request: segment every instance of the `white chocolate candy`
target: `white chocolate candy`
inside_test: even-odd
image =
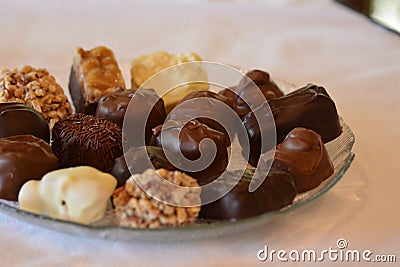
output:
[[[117,184],[117,180],[111,175],[100,171],[92,167],[86,166],[81,166],[58,170],[47,173],[40,181],[32,180],[24,184],[19,193],[18,197],[20,208],[27,211],[40,214],[44,214],[57,219],[68,220],[80,223],[87,224],[98,220],[104,216],[110,196],[113,194]]]

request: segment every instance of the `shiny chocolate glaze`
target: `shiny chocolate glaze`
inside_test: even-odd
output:
[[[273,161],[272,168],[287,171],[293,176],[296,186],[298,192],[304,192],[312,189],[318,186],[321,182],[329,177],[334,172],[334,168],[324,144],[322,141],[321,136],[314,131],[304,128],[294,128],[287,136],[283,142],[276,147],[274,159],[269,152],[260,155],[259,168],[263,168],[263,166],[270,166],[266,163]]]
[[[19,191],[24,183],[30,180],[40,180],[45,173],[55,170],[60,166],[57,158],[53,153],[49,144],[44,141],[43,140],[32,135],[16,135],[4,138],[0,138],[0,198],[13,201],[17,201]]]
[[[228,162],[228,156],[224,134],[209,127],[190,117],[187,116],[174,119],[170,119],[163,125],[159,125],[153,129],[153,134],[150,145],[162,147],[167,151],[171,152],[172,162],[178,169],[197,179],[198,183],[202,185],[212,181],[215,177],[223,172],[227,166]],[[189,169],[193,165],[205,167],[201,170]],[[210,162],[209,166],[203,166],[203,164]],[[177,155],[182,152],[183,158]],[[163,136],[163,144],[160,137]]]
[[[287,172],[275,170],[270,171],[261,184],[254,192],[250,193],[249,188],[250,182],[254,174],[254,170],[246,170],[240,181],[226,195],[214,202],[202,206],[199,217],[207,219],[224,220],[233,220],[246,218],[256,216],[271,211],[278,210],[286,206],[291,204],[296,195],[296,190],[292,176]],[[222,178],[215,182],[213,190],[220,191],[226,190],[233,183],[229,171]]]
[[[0,138],[17,135],[26,135],[30,134],[37,137],[42,139],[48,143],[50,142],[50,132],[49,127],[46,121],[39,112],[27,104],[21,103],[7,102],[9,103],[0,103]]]
[[[265,152],[272,148],[272,146],[261,149],[260,141],[262,132],[264,136],[270,136],[272,131],[276,131],[276,138],[278,144],[282,142],[290,131],[297,127],[302,127],[314,130],[319,134],[324,142],[328,142],[334,139],[340,135],[342,130],[334,101],[330,97],[324,88],[313,84],[308,85],[282,97],[270,101],[260,106],[243,118],[243,122],[248,134],[250,142],[250,156],[249,163],[256,167],[260,154]],[[255,114],[262,116],[271,116],[270,109],[275,122],[275,128],[273,124],[262,125],[258,125]]]

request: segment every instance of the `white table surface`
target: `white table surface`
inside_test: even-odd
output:
[[[338,238],[346,238],[350,249],[369,249],[376,254],[395,254],[400,262],[400,163],[400,36],[387,31],[332,1],[303,0],[267,1],[157,1],[150,4],[124,0],[110,1],[49,1],[2,1],[0,20],[1,30],[0,53],[0,66],[12,68],[27,64],[48,68],[65,89],[74,51],[77,46],[89,48],[102,44],[112,48],[121,62],[128,62],[137,56],[159,50],[174,52],[195,51],[205,59],[252,68],[262,68],[277,76],[300,86],[310,82],[325,86],[335,101],[339,112],[354,131],[356,138],[354,162],[344,177],[333,189],[317,200],[286,215],[278,216],[263,227],[225,237],[187,242],[154,243],[150,242],[122,242],[74,236],[37,227],[0,213],[0,266],[218,266],[286,265],[278,261],[258,262],[256,253],[266,245],[275,250],[310,249],[321,250],[336,246]],[[125,65],[127,81],[129,76]],[[325,260],[326,265],[333,263]]]

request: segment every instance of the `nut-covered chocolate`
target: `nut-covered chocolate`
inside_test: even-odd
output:
[[[136,174],[126,182],[125,186],[117,188],[114,193],[113,202],[115,208],[117,221],[119,225],[124,226],[142,228],[152,228],[178,226],[184,226],[195,222],[199,214],[201,201],[200,196],[200,188],[195,179],[178,171],[170,171],[163,169],[156,170],[149,169],[141,174]],[[171,183],[161,182],[157,180],[161,178]],[[154,197],[155,193],[160,196],[160,200]],[[188,190],[181,191],[182,187],[188,188]],[[174,203],[182,203],[182,205],[178,205]],[[136,183],[140,181],[140,186]],[[180,187],[173,186],[177,185]]]
[[[2,69],[0,72],[0,102],[15,102],[26,103],[42,114],[42,115],[49,125],[51,129],[55,122],[71,114],[72,110],[68,99],[60,85],[56,81],[54,77],[45,68],[35,68],[31,66],[24,66],[20,69]]]
[[[50,145],[41,139],[31,135],[17,135],[4,138],[0,138],[0,198],[13,201],[17,200],[19,191],[23,184],[29,180],[37,180],[41,179],[43,175],[58,168],[59,165],[57,157],[52,152]]]
[[[265,166],[270,166],[272,161],[272,169],[277,169],[287,171],[293,176],[296,186],[298,192],[304,192],[312,189],[318,186],[322,181],[326,179],[334,172],[334,168],[320,135],[313,131],[305,128],[295,128],[289,133],[284,141],[276,147],[275,156],[271,153],[266,153],[261,155],[259,163],[259,168],[263,168]]]
[[[129,146],[141,147],[140,146],[148,145],[152,134],[152,129],[157,126],[164,123],[166,116],[166,114],[163,100],[161,99],[153,89],[138,89],[133,92],[131,91],[119,91],[102,98],[99,104],[96,115],[98,117],[103,117],[115,122],[121,127],[124,122],[124,138],[128,140]],[[129,111],[127,109],[129,103]]]
[[[236,220],[256,216],[267,212],[281,209],[291,204],[296,195],[296,188],[292,176],[287,172],[271,170],[266,177],[259,177],[264,179],[259,187],[255,191],[250,193],[249,190],[251,179],[258,179],[253,177],[254,170],[246,170],[243,176],[235,186],[229,191],[234,180],[232,172],[227,172],[221,178],[216,181],[212,188],[216,193],[230,191],[221,198],[208,204],[202,206],[199,217],[201,218],[217,220]]]
[[[168,116],[170,118],[177,118],[186,115],[190,116],[209,127],[225,134],[227,143],[228,147],[231,141],[225,127],[229,128],[228,130],[234,133],[234,126],[230,107],[233,105],[232,100],[222,95],[220,95],[211,91],[199,91],[190,93],[184,97],[177,107],[170,112]],[[223,125],[220,124],[221,121]]]
[[[59,159],[61,167],[72,167],[84,165],[95,167],[101,171],[110,172],[117,157],[121,156],[123,152],[122,147],[122,130],[115,124],[105,119],[98,118],[91,115],[87,115],[79,113],[68,117],[60,121],[55,124],[52,133],[53,140],[52,147],[54,153]]]
[[[233,107],[239,116],[243,117],[247,114],[253,109],[263,104],[267,100],[271,100],[280,97],[284,95],[277,85],[271,80],[269,73],[261,70],[252,70],[248,72],[247,71],[246,76],[242,78],[237,86],[233,87],[232,90],[226,89],[221,91],[220,94],[224,96],[233,100]],[[263,99],[259,93],[260,91],[264,97]]]
[[[261,153],[264,153],[273,147],[271,142],[271,146],[261,149],[260,141],[262,136],[271,136],[276,130],[276,138],[277,144],[281,143],[292,129],[299,127],[303,127],[313,130],[319,134],[324,142],[328,142],[334,139],[340,135],[342,130],[334,101],[330,97],[324,88],[313,84],[308,85],[282,97],[275,99],[269,101],[269,107],[267,102],[258,107],[252,112],[246,115],[243,119],[243,123],[247,131],[250,143],[250,155],[249,164],[256,166]],[[270,117],[272,113],[276,125],[271,124],[259,125],[255,115]]]
[[[14,102],[7,103],[0,103],[0,138],[8,137],[9,136],[30,134],[37,137],[42,139],[48,143],[50,142],[50,132],[49,127],[46,121],[40,113],[27,104]]]
[[[127,179],[133,174],[141,173],[148,169],[158,169],[163,168],[172,171],[177,170],[166,158],[162,148],[153,146],[148,146],[146,147],[133,147],[128,150],[123,156],[118,157],[115,161],[111,174],[119,181],[117,187],[124,185]],[[127,159],[129,164],[126,163]]]
[[[178,168],[196,179],[200,185],[206,184],[214,179],[218,175],[222,173],[226,168],[228,163],[228,156],[224,134],[209,127],[190,117],[187,116],[174,119],[170,119],[163,125],[156,126],[153,130],[153,135],[151,141],[151,145],[162,147],[167,151],[173,153],[169,156],[174,158],[171,162]],[[181,153],[183,157],[177,155]]]

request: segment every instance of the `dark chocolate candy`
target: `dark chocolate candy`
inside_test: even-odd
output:
[[[111,173],[118,181],[117,187],[123,186],[128,178],[133,174],[143,173],[147,169],[151,168],[158,169],[163,168],[172,171],[177,170],[166,158],[162,148],[160,147],[148,146],[146,147],[133,147],[128,150],[124,155],[116,159]],[[128,161],[129,168],[127,165],[126,158]]]
[[[115,124],[105,119],[99,118],[89,115],[79,113],[65,118],[57,122],[54,126],[52,132],[52,139],[53,137],[52,148],[54,153],[59,159],[61,167],[71,167],[85,165],[94,167],[102,171],[108,172],[112,169],[115,159],[123,154],[122,145],[122,130]]]
[[[98,102],[90,103],[86,100],[86,93],[84,92],[84,88],[79,79],[79,75],[76,70],[77,69],[73,66],[72,66],[70,71],[69,82],[69,90],[74,107],[76,112],[87,114],[95,114],[96,109]]]
[[[298,192],[304,192],[312,189],[318,186],[322,181],[326,179],[334,172],[334,168],[324,144],[319,134],[311,130],[304,128],[295,128],[289,133],[284,141],[276,147],[275,156],[271,153],[265,153],[260,156],[259,168],[263,169],[264,166],[269,166],[272,161],[272,168],[287,171],[293,176],[296,186]]]
[[[235,186],[228,193],[218,200],[202,206],[199,217],[207,219],[224,220],[233,220],[246,218],[256,216],[271,211],[278,210],[291,204],[296,195],[296,188],[292,176],[287,172],[273,170],[269,172],[267,176],[258,188],[252,193],[249,192],[249,185],[254,173],[254,170],[246,170],[243,176]],[[213,186],[213,190],[225,192],[232,186],[232,174],[228,171],[221,178],[217,180]]]
[[[153,89],[137,89],[131,97],[129,108],[125,114],[125,120],[123,117],[124,127],[124,138],[127,139],[129,146],[139,147],[149,144],[152,133],[152,129],[157,126],[164,123],[166,116],[166,114],[163,100],[161,99]],[[118,106],[118,98],[111,97],[112,104]]]
[[[49,144],[44,141],[43,140],[32,135],[16,135],[0,139],[0,198],[13,201],[17,201],[19,191],[23,184],[29,180],[40,180],[45,173],[58,169],[59,164],[58,159],[53,153]]]
[[[226,89],[220,92],[220,94],[234,101],[234,105],[232,106],[238,115],[242,117],[249,113],[250,111],[266,102],[266,100],[271,100],[280,97],[284,95],[277,85],[270,79],[269,73],[259,70],[252,70],[248,72],[247,71],[246,76],[242,78],[237,86],[233,87],[232,90]],[[257,92],[261,92],[264,98],[260,97],[262,95]]]
[[[127,108],[132,97],[134,96],[135,92],[134,90],[125,90],[122,88],[118,88],[116,91],[108,95],[104,96],[99,100],[96,111],[95,116],[100,118],[104,118],[110,121],[115,123],[122,128],[124,118]]]
[[[256,167],[260,154],[265,152],[272,148],[265,146],[262,150],[260,143],[262,132],[264,136],[270,136],[272,132],[276,130],[276,137],[278,144],[282,142],[290,131],[297,127],[302,127],[314,130],[322,137],[323,142],[328,142],[338,137],[341,133],[341,127],[338,115],[334,101],[330,97],[324,88],[313,84],[308,85],[282,97],[268,101],[270,106],[266,103],[258,107],[252,112],[246,115],[243,119],[243,123],[248,133],[250,144],[250,156],[249,163]],[[262,125],[261,130],[254,114],[262,116],[271,116],[271,109],[274,119],[276,128],[271,124]]]
[[[16,135],[21,135],[30,134],[42,139],[48,143],[50,142],[50,132],[49,127],[46,121],[41,114],[29,105],[24,103],[16,103],[11,102],[7,103],[0,103],[0,138]]]
[[[209,127],[190,117],[186,116],[167,120],[165,124],[157,126],[153,130],[153,135],[151,141],[151,145],[156,146],[163,147],[166,152],[172,152],[167,158],[172,158],[171,162],[180,170],[197,179],[200,186],[206,184],[214,179],[226,169],[228,162],[228,156],[224,134]],[[181,152],[183,157],[177,156]],[[161,137],[163,135],[163,143]]]
[[[176,108],[171,111],[168,116],[170,118],[177,118],[186,115],[190,116],[209,127],[225,134],[226,138],[227,146],[229,146],[231,141],[227,131],[224,127],[225,126],[232,133],[234,133],[234,121],[231,116],[230,109],[226,108],[232,106],[232,100],[226,97],[210,91],[198,91],[187,94],[182,100]],[[220,124],[219,122],[223,122],[224,126]]]

